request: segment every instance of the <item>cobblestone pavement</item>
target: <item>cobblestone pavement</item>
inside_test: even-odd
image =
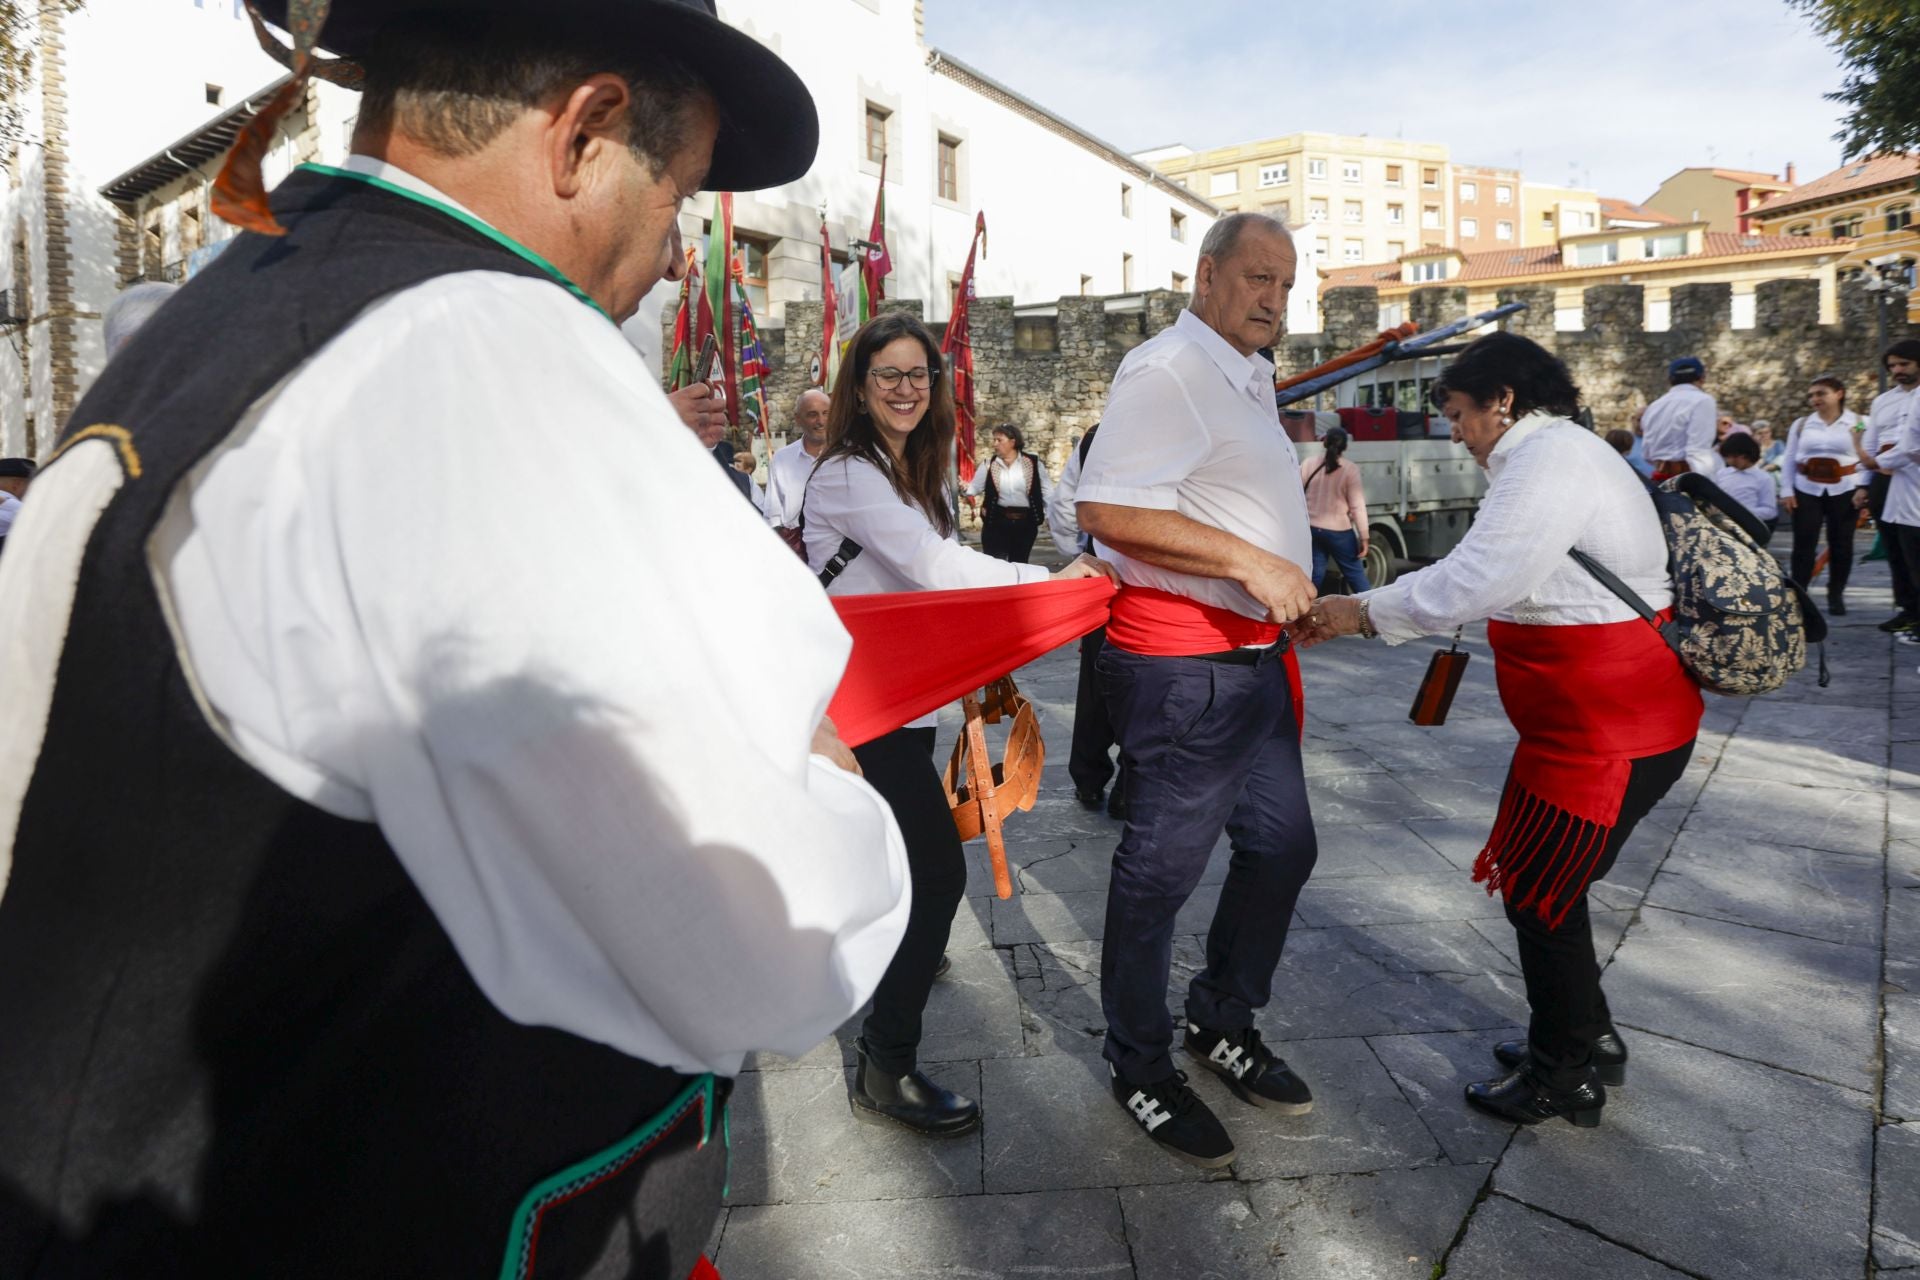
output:
[[[1020,680],[1042,709],[1051,756],[1040,804],[1010,825],[1017,896],[995,900],[982,846],[971,845],[972,881],[952,934],[953,972],[932,997],[922,1058],[935,1078],[982,1101],[983,1131],[939,1143],[854,1123],[847,1102],[855,1021],[800,1060],[759,1060],[741,1077],[732,1124],[733,1182],[715,1258],[728,1280],[1085,1276],[1173,1280],[1556,1277],[1920,1277],[1920,654],[1873,629],[1891,610],[1884,565],[1865,565],[1828,648],[1834,681],[1822,691],[1810,669],[1780,693],[1750,701],[1712,697],[1693,764],[1595,890],[1594,927],[1610,1000],[1633,1054],[1629,1084],[1613,1092],[1600,1129],[1515,1128],[1468,1111],[1461,1084],[1494,1074],[1488,1047],[1523,1027],[1526,1012],[1510,927],[1467,872],[1489,826],[1514,736],[1498,706],[1483,629],[1468,634],[1474,658],[1448,726],[1411,726],[1406,710],[1432,647],[1337,643],[1304,655],[1309,786],[1322,848],[1260,1029],[1314,1086],[1318,1105],[1306,1118],[1278,1118],[1239,1103],[1205,1071],[1193,1083],[1237,1138],[1238,1163],[1211,1175],[1171,1160],[1142,1137],[1105,1090],[1097,975],[1107,867],[1119,825],[1078,807],[1065,771],[1076,670],[1071,646],[1026,667]],[[1182,919],[1169,998],[1177,1012],[1224,872],[1225,845]]]

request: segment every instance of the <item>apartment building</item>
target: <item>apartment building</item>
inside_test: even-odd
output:
[[[1522,176],[1517,169],[1456,164],[1451,167],[1451,185],[1453,196],[1453,235],[1446,243],[1468,253],[1510,248],[1520,243]]]

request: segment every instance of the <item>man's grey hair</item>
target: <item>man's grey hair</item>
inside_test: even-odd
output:
[[[657,179],[690,139],[695,110],[713,99],[701,78],[668,54],[613,57],[574,40],[563,40],[535,24],[478,16],[453,28],[435,20],[402,21],[367,58],[360,127],[371,130],[397,129],[448,157],[465,157],[486,148],[523,113],[601,72],[625,78],[633,98],[628,111],[628,143]]]
[[[110,360],[132,337],[136,331],[146,324],[177,291],[178,286],[166,282],[144,281],[133,285],[122,291],[109,305],[103,316],[103,334],[106,353]]]
[[[1247,230],[1258,228],[1291,238],[1291,234],[1283,222],[1264,213],[1252,212],[1231,213],[1217,221],[1210,227],[1201,244],[1199,254],[1219,263],[1231,258]]]
[[[810,386],[804,389],[796,395],[792,405],[792,413],[796,418],[803,411],[807,397],[811,395],[819,395],[831,401],[831,396],[823,388]]]

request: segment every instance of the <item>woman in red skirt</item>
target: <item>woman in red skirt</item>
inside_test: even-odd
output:
[[[1588,917],[1587,887],[1606,874],[1637,824],[1679,779],[1691,756],[1703,707],[1698,688],[1657,633],[1568,554],[1577,548],[1609,569],[1659,612],[1671,606],[1667,547],[1645,487],[1626,462],[1599,437],[1571,420],[1580,399],[1564,365],[1537,343],[1499,332],[1471,344],[1433,387],[1433,400],[1491,479],[1471,531],[1448,557],[1367,595],[1320,600],[1301,643],[1352,634],[1397,644],[1487,618],[1501,701],[1520,735],[1498,817],[1474,869],[1474,879],[1502,894],[1515,931],[1532,1016],[1527,1040],[1500,1044],[1493,1053],[1510,1074],[1467,1086],[1470,1104],[1528,1125],[1560,1115],[1583,1127],[1598,1124],[1608,1085],[1623,1083],[1627,1057],[1602,993]]]

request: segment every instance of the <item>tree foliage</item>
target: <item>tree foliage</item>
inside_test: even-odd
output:
[[[1920,150],[1920,0],[1788,0],[1789,5],[1809,15],[1815,28],[1840,55],[1848,71],[1840,89],[1826,96],[1848,107],[1848,115],[1834,139],[1842,143],[1847,158],[1893,152]]]
[[[0,140],[13,141],[21,136],[27,97],[33,85],[34,63],[40,35],[40,18],[42,9],[50,6],[69,13],[81,8],[85,0],[0,0]]]

